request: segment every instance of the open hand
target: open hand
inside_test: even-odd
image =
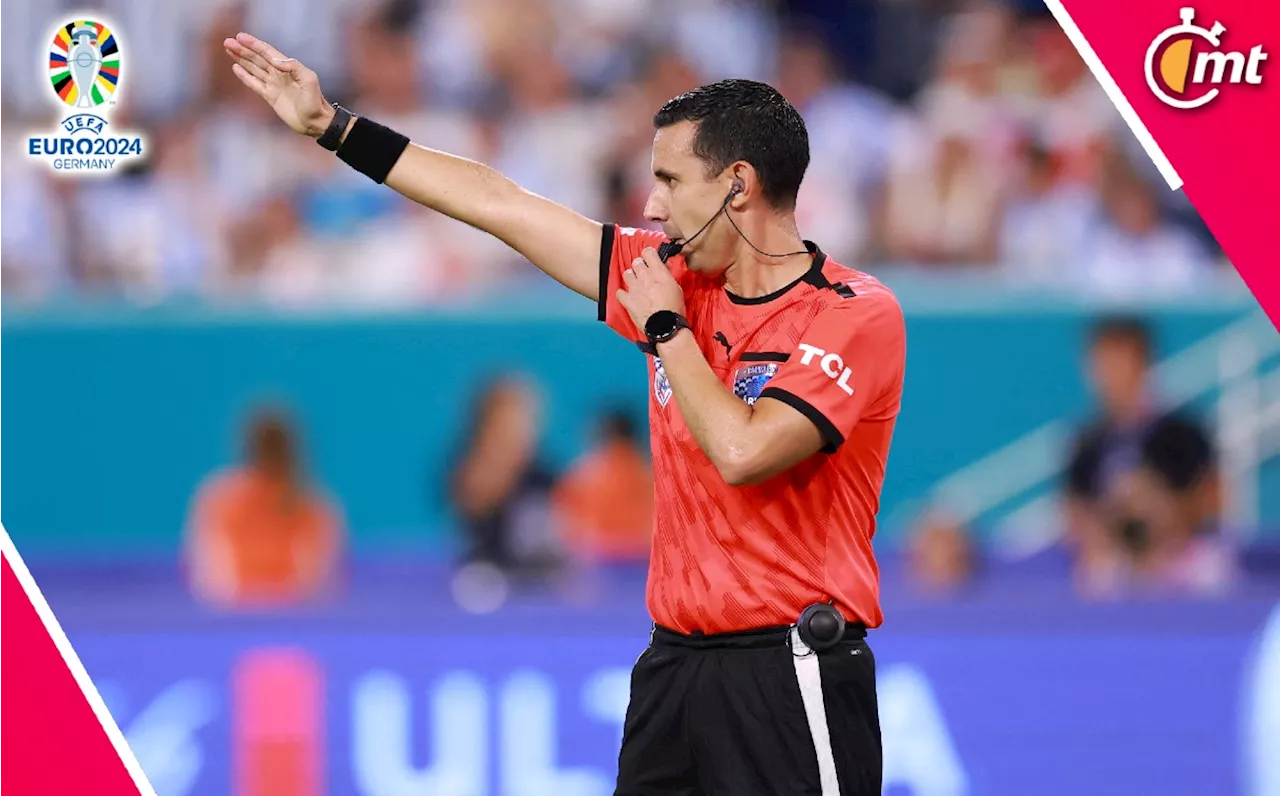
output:
[[[624,288],[617,291],[616,296],[620,304],[626,309],[636,326],[642,331],[650,315],[662,309],[684,314],[684,297],[682,288],[671,274],[667,265],[662,262],[654,248],[648,246],[623,273]]]
[[[335,113],[322,94],[316,74],[295,59],[286,57],[271,45],[247,33],[240,32],[233,38],[224,39],[224,48],[233,61],[232,70],[238,79],[266,101],[283,122],[296,132],[318,138],[325,132]]]

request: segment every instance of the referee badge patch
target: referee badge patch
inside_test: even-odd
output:
[[[768,381],[778,372],[781,364],[774,362],[752,364],[741,367],[735,371],[733,383],[733,391],[735,395],[743,400],[749,405],[753,405],[760,395]]]
[[[660,358],[654,357],[654,396],[661,407],[665,407],[669,401],[672,395],[672,389]]]

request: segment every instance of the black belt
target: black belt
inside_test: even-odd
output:
[[[791,646],[790,636],[797,626],[772,626],[738,631],[708,634],[697,631],[687,634],[654,623],[650,644],[657,646],[697,649],[747,649]],[[801,633],[801,638],[813,649],[825,649],[840,643],[864,639],[867,635],[867,627],[859,622],[846,622],[838,637],[818,640],[806,637],[807,633]]]

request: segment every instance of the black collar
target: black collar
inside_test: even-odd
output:
[[[749,298],[745,298],[732,293],[726,288],[725,293],[731,302],[740,305],[757,305],[770,302],[783,296],[800,283],[804,282],[819,288],[830,287],[829,281],[823,276],[822,270],[826,260],[826,256],[814,242],[804,240],[805,247],[814,258],[810,269],[794,281],[775,291],[764,296]]]

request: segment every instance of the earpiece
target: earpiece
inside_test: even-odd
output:
[[[773,254],[762,251],[743,235],[727,212],[729,204],[733,197],[745,191],[745,183],[740,179],[734,179],[731,185],[731,190],[726,196],[719,210],[695,233],[689,237],[678,241],[670,240],[661,244],[658,249],[658,254],[661,260],[665,263],[672,257],[680,254],[684,247],[702,234],[711,224],[715,219],[724,214],[744,241],[756,251],[764,256],[778,258],[796,256],[810,253],[807,249],[800,251],[781,254]]]

